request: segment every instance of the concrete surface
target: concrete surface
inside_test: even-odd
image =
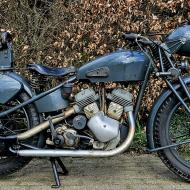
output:
[[[185,190],[190,189],[190,184],[186,183],[182,181],[168,170],[162,163],[159,158],[154,155],[137,155],[126,154],[111,158],[93,159],[76,159],[67,158],[63,159],[65,164],[70,172],[69,176],[61,177],[62,187],[59,189],[68,190]],[[39,159],[34,159],[31,163],[20,171],[16,173],[6,177],[1,178],[0,183],[0,189],[13,190],[30,190],[35,189],[46,190],[51,189],[51,185],[53,181],[50,164],[47,160]]]

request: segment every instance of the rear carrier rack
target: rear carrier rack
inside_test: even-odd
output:
[[[13,69],[13,51],[12,42],[12,38],[10,34],[11,33],[6,32],[2,32],[1,34],[0,32],[0,71],[4,70],[8,70]]]

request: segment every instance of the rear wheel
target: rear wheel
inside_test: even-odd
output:
[[[162,105],[157,115],[155,125],[154,136],[154,140],[156,147],[159,147],[190,140],[190,116],[184,109],[184,108],[176,97],[177,96],[171,95]],[[180,145],[176,147],[163,150],[158,152],[158,154],[161,159],[166,166],[173,172],[183,179],[189,182],[190,182],[190,144],[183,144],[185,145]]]
[[[13,113],[6,116],[0,119],[0,129],[1,127],[0,134],[6,136],[16,134],[26,131],[34,126],[38,125],[39,123],[39,117],[34,105],[30,104],[18,110]],[[17,171],[26,165],[32,159],[16,156],[18,157],[11,157],[1,156],[0,159],[0,175],[6,175]],[[0,112],[10,109],[12,107],[29,99],[29,96],[25,93],[20,93],[17,97],[7,103],[3,105],[0,104]],[[38,144],[39,136],[35,136],[24,142],[33,146],[37,146]],[[1,146],[0,151],[3,149],[4,145],[1,141],[0,148]],[[18,145],[14,145],[12,146],[16,146]]]

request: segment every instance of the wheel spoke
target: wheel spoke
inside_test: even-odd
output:
[[[185,141],[189,139],[190,137],[190,118],[188,114],[186,113],[182,107],[178,107],[172,117],[170,121],[169,134],[170,139],[172,143],[177,143]],[[183,144],[185,145],[180,145],[175,148],[175,149],[180,157],[189,162],[190,160],[190,144]]]
[[[28,123],[26,117],[26,113],[24,109],[24,108],[17,110],[13,113],[6,116],[2,119],[0,120],[1,122],[1,124],[5,131],[4,133],[5,135],[16,134],[27,130],[28,128]],[[19,104],[19,101],[15,100],[15,101],[8,102],[10,103],[6,105],[0,105],[0,110],[1,112],[10,109],[15,106]]]
[[[26,118],[16,118],[12,119],[3,119],[0,121],[11,121],[24,120]]]

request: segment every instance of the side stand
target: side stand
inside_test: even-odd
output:
[[[64,174],[64,176],[68,175],[68,171],[63,163],[60,158],[56,157],[57,158],[50,158],[50,160],[52,167],[54,177],[55,183],[56,184],[52,185],[52,188],[59,188],[61,185],[59,176],[61,175],[63,176]],[[62,170],[61,172],[58,172],[56,164],[56,160],[58,164]]]

